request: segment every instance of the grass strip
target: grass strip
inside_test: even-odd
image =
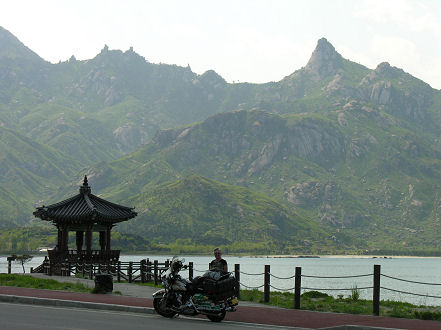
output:
[[[19,287],[32,288],[53,290],[57,290],[77,292],[82,292],[91,293],[92,289],[85,286],[81,283],[77,283],[59,282],[55,280],[51,279],[46,279],[36,278],[28,275],[10,274],[0,274],[0,286],[8,286]]]
[[[357,294],[356,289],[347,297],[340,295],[336,298],[325,293],[314,291],[305,292],[301,296],[301,309],[305,310],[340,313],[357,314],[372,315],[372,300],[359,299],[359,294]],[[380,302],[380,316],[415,319],[432,320],[441,321],[441,306],[435,306],[414,305],[406,302],[400,302],[387,300]],[[284,308],[294,308],[294,294],[289,292],[282,292],[272,291],[270,295],[270,299],[269,303],[264,303],[264,293],[258,290],[241,290],[241,300],[276,306]]]

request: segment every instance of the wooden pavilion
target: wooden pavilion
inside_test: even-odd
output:
[[[99,263],[111,263],[119,260],[120,250],[111,250],[111,229],[116,223],[128,220],[137,216],[133,208],[127,207],[109,202],[96,196],[91,193],[91,189],[88,184],[87,176],[85,176],[83,184],[79,190],[79,194],[58,203],[47,206],[37,207],[34,216],[53,223],[58,228],[57,244],[54,250],[48,250],[49,260],[53,265],[60,264],[64,262]],[[69,250],[68,245],[68,235],[70,231],[76,231],[76,250]],[[92,250],[92,232],[99,232],[99,240],[100,250]],[[85,249],[83,249],[83,244],[85,240]]]

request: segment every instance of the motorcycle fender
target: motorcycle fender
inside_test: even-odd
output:
[[[157,298],[162,297],[165,293],[166,292],[165,289],[160,289],[162,290],[159,290],[154,293],[153,294],[153,298]]]

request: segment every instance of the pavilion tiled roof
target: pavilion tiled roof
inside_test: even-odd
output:
[[[91,190],[88,184],[87,177],[85,176],[83,184],[80,188],[80,193],[70,198],[52,205],[39,207],[33,214],[35,216],[44,220],[63,223],[75,223],[79,224],[92,223],[97,223],[110,224],[128,220],[137,216],[133,208],[128,207],[112,203],[91,194]]]

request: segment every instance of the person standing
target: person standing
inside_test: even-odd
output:
[[[209,268],[211,270],[222,272],[228,272],[228,267],[227,263],[222,257],[222,253],[220,249],[219,248],[215,248],[214,251],[214,255],[215,259],[209,263]]]

